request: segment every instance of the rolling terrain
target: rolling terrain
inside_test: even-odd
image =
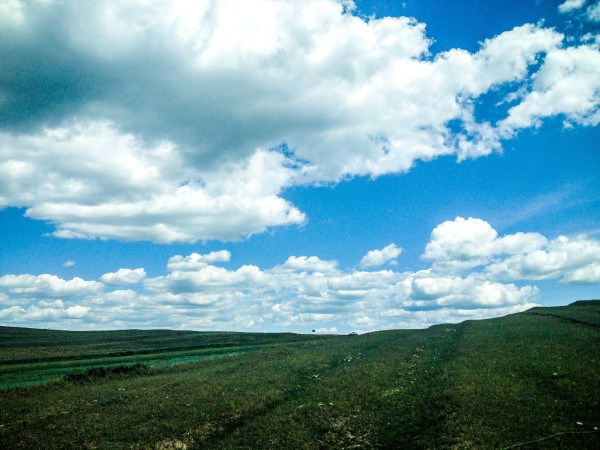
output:
[[[538,308],[501,318],[434,326],[428,329],[383,331],[356,336],[190,332],[159,330],[136,330],[105,332],[71,332],[0,327],[0,448],[488,448],[599,448],[600,440],[600,301],[581,301],[564,307]]]

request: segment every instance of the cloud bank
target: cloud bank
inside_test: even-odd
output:
[[[293,331],[308,332],[312,329],[347,331],[395,328],[419,328],[438,323],[491,317],[521,311],[536,305],[539,299],[538,287],[525,282],[555,278],[563,283],[590,284],[600,282],[600,241],[585,236],[548,238],[536,233],[518,233],[502,236],[482,219],[458,217],[435,227],[422,257],[432,264],[427,269],[418,271],[340,269],[336,261],[323,260],[316,256],[291,256],[282,264],[264,269],[254,265],[244,265],[233,270],[217,265],[229,261],[231,256],[227,250],[207,254],[175,255],[168,260],[166,274],[148,279],[144,269],[123,269],[102,275],[99,281],[65,280],[53,275],[6,275],[0,278],[0,323],[4,325],[43,326],[70,328],[150,328],[161,327],[214,330],[275,331]],[[382,250],[374,250],[365,257],[372,268],[399,253],[399,247],[392,244]],[[125,288],[137,284],[136,290]]]
[[[432,55],[424,24],[406,17],[365,20],[352,14],[350,2],[261,0],[208,2],[119,0],[69,2],[14,0],[1,4],[0,23],[0,206],[25,207],[30,218],[53,222],[58,237],[142,240],[164,243],[238,239],[273,227],[303,224],[305,215],[281,195],[290,186],[330,183],[356,176],[377,176],[408,171],[416,162],[451,155],[460,160],[488,155],[524,129],[541,126],[546,118],[561,117],[566,125],[594,126],[600,121],[600,55],[596,38],[580,43],[540,24],[525,24],[482,42],[477,53],[456,49]],[[507,99],[499,103],[492,122],[477,105],[479,98],[503,90]],[[569,1],[559,7],[565,13],[583,8],[583,2]],[[593,19],[598,3],[586,10]]]

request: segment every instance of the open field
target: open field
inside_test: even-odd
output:
[[[73,332],[0,327],[0,389],[25,386],[51,381],[58,381],[69,375],[79,375],[91,367],[115,368],[143,364],[154,368],[258,351],[281,345],[293,345],[318,339],[323,340],[327,336],[302,335],[287,333],[264,333],[184,332],[165,330],[136,330],[93,332]]]
[[[539,308],[498,319],[435,326],[425,330],[384,331],[357,336],[325,336],[285,334],[210,333],[162,331],[70,332],[8,328],[0,328],[0,448],[445,448],[600,448],[600,311],[600,301],[589,301],[556,308]]]

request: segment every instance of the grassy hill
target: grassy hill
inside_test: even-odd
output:
[[[425,330],[384,331],[357,336],[325,336],[285,334],[203,333],[166,331],[68,332],[0,327],[0,448],[494,448],[600,448],[600,301],[588,301],[557,308],[535,308],[526,312],[496,319],[435,326]]]

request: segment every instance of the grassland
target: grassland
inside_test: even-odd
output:
[[[498,319],[435,326],[425,330],[384,331],[356,336],[324,336],[285,334],[207,333],[163,331],[77,332],[0,328],[0,448],[453,448],[600,448],[600,304],[598,300],[557,308],[539,308]]]

